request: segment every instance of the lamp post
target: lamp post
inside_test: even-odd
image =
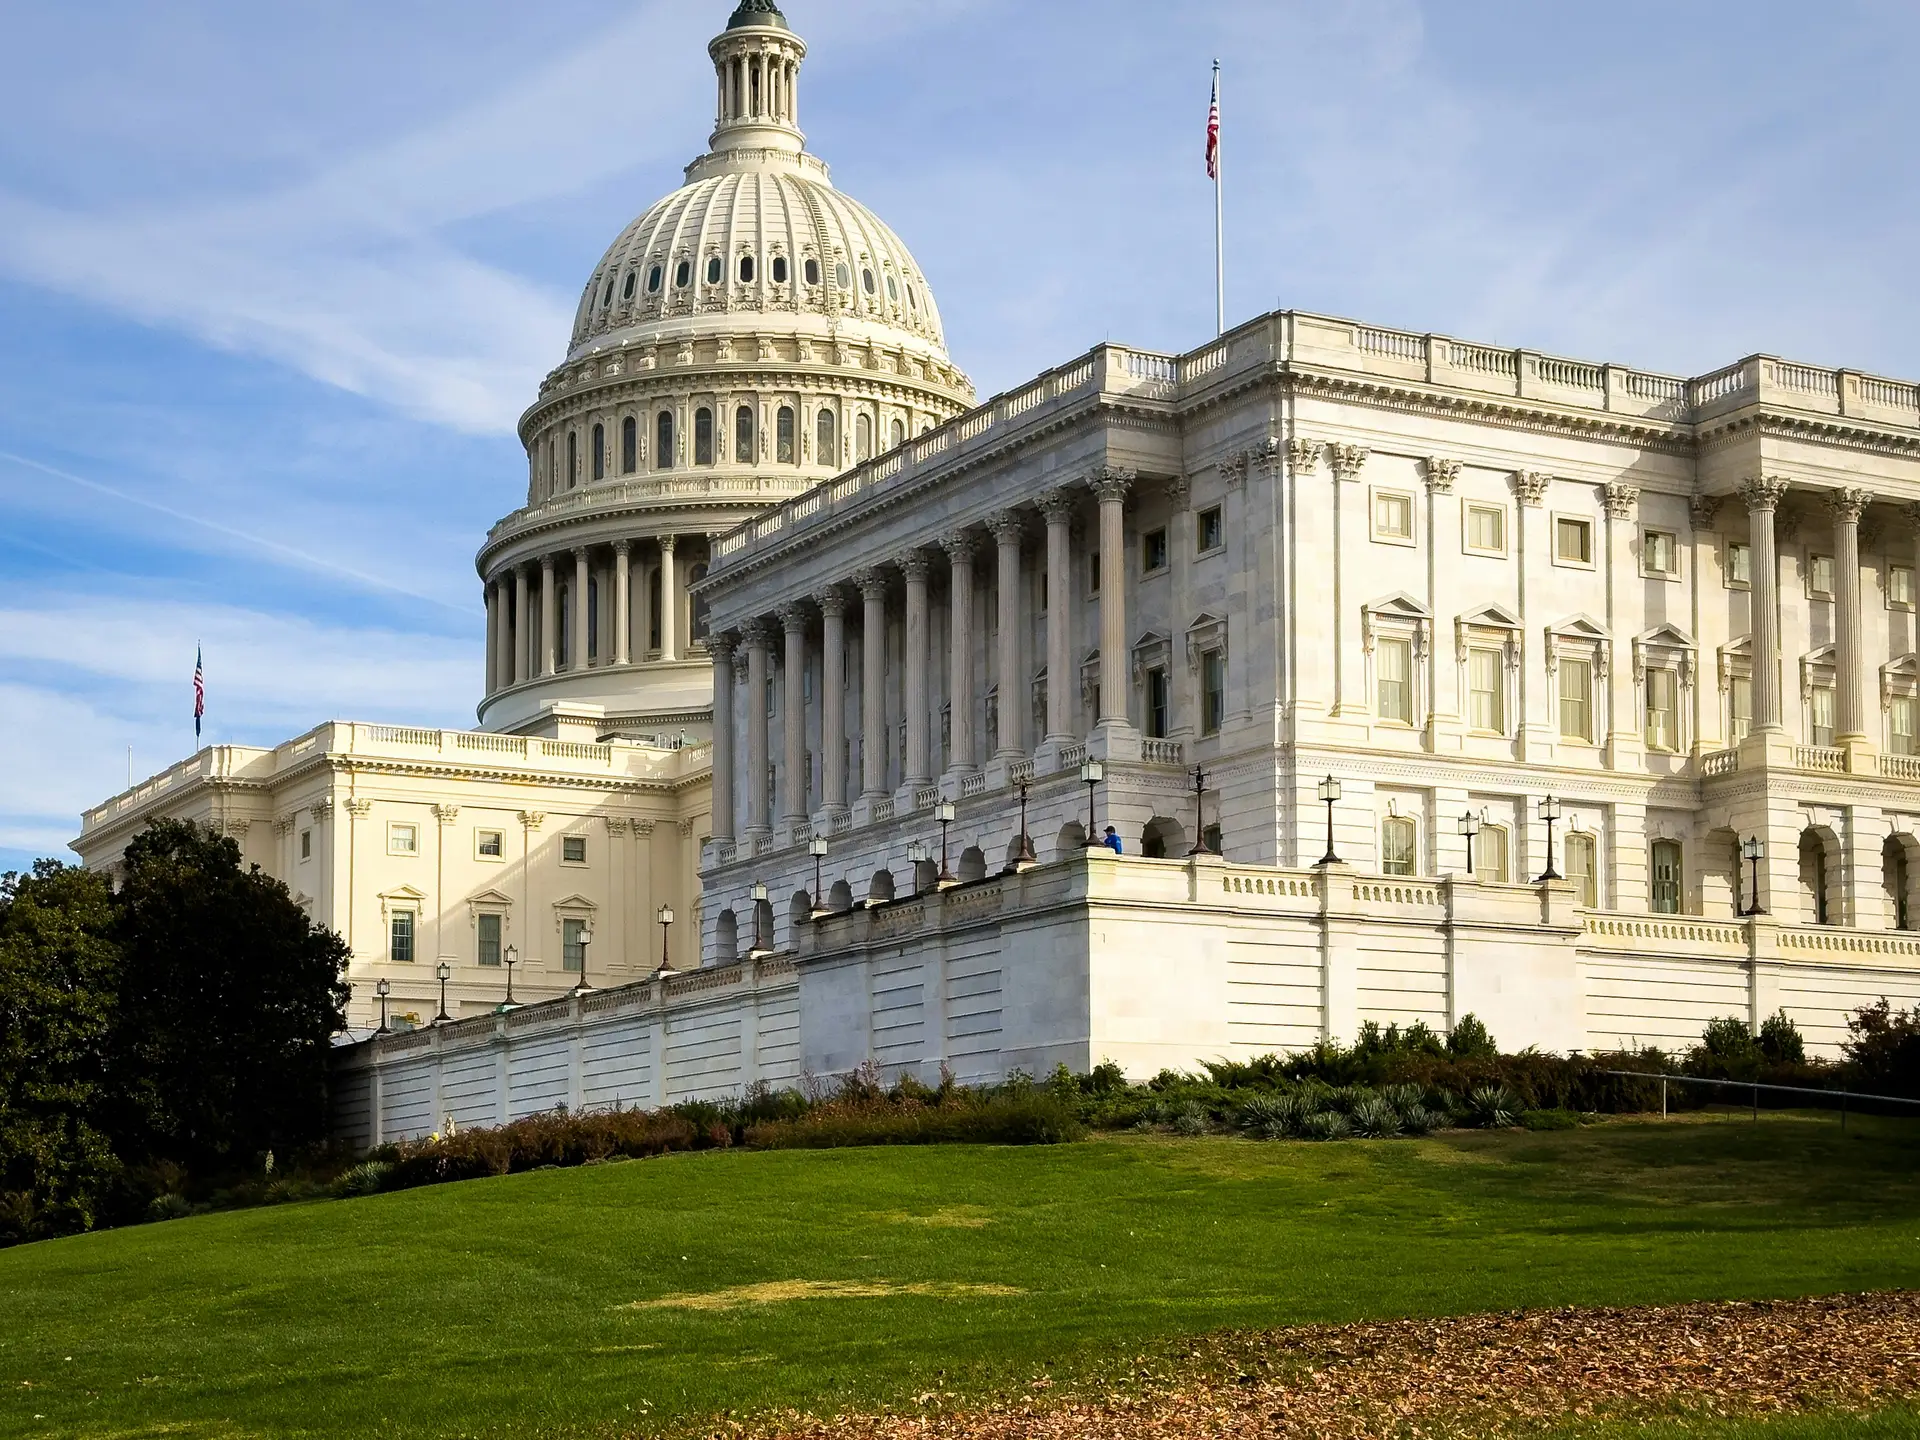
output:
[[[1204,839],[1204,797],[1206,786],[1206,774],[1201,766],[1195,765],[1193,775],[1196,804],[1196,823],[1194,843],[1188,855],[1208,854]]]
[[[451,975],[451,969],[447,962],[442,961],[438,964],[435,972],[440,984],[440,1001],[439,1012],[433,1020],[436,1025],[446,1023],[451,1019],[446,1007],[446,988]]]
[[[1090,758],[1081,763],[1079,774],[1081,782],[1088,786],[1088,819],[1084,844],[1086,849],[1096,848],[1102,843],[1095,834],[1095,788],[1104,778],[1104,766],[1101,761]]]
[[[1467,850],[1466,873],[1471,878],[1475,873],[1474,850],[1474,842],[1482,827],[1481,818],[1469,810],[1463,814],[1458,823],[1458,831],[1466,838]]]
[[[1550,794],[1541,801],[1537,808],[1537,813],[1547,826],[1547,846],[1546,867],[1536,883],[1557,880],[1563,878],[1556,870],[1554,862],[1554,826],[1561,816],[1561,808],[1557,798]]]
[[[518,962],[517,947],[511,944],[506,947],[504,958],[507,978],[506,993],[502,1008],[507,1009],[516,1008],[512,983],[513,968]]]
[[[1751,836],[1741,843],[1741,857],[1751,866],[1751,880],[1749,888],[1749,901],[1742,913],[1747,916],[1755,916],[1765,913],[1759,905],[1758,882],[1758,866],[1763,853],[1763,846],[1757,836]]]
[[[768,898],[768,891],[764,882],[756,880],[750,890],[750,897],[753,903],[753,942],[749,950],[748,958],[756,958],[771,952],[763,944],[761,925],[763,910]]]
[[[921,867],[930,861],[930,849],[924,843],[917,840],[909,843],[907,854],[913,874],[913,892],[916,896],[921,893]]]
[[[824,836],[814,835],[809,844],[809,852],[813,860],[815,872],[815,885],[810,918],[818,919],[830,913],[824,902],[822,890],[822,863],[828,851],[828,842]]]
[[[593,989],[588,980],[588,963],[589,947],[594,937],[590,925],[583,925],[579,935],[580,967],[579,980],[569,993],[575,996],[579,996],[590,993]]]
[[[1008,870],[1018,872],[1031,867],[1037,863],[1027,825],[1028,800],[1031,782],[1025,777],[1017,782],[1020,805],[1020,818],[1018,850]]]
[[[1327,843],[1325,853],[1316,864],[1320,866],[1341,863],[1334,849],[1334,806],[1341,797],[1341,784],[1336,777],[1329,775],[1318,786],[1318,798],[1327,805]]]
[[[664,904],[659,907],[657,918],[662,928],[662,953],[660,972],[664,974],[671,972],[669,945],[669,932],[675,918],[671,905]]]
[[[957,883],[949,867],[949,853],[948,830],[957,813],[952,802],[943,800],[935,807],[935,816],[941,827],[941,845],[940,868],[936,884],[942,889]]]
[[[380,1022],[375,1034],[391,1034],[387,1013],[388,998],[391,992],[391,987],[387,978],[381,977],[376,982],[375,991],[380,1001]]]

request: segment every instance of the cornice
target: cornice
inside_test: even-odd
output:
[[[1758,407],[1752,407],[1717,419],[1701,429],[1699,442],[1702,452],[1716,452],[1746,440],[1756,431],[1765,438],[1809,440],[1848,451],[1908,458],[1920,456],[1920,432],[1874,425],[1854,417],[1828,416]]]

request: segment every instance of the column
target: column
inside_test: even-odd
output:
[[[1779,687],[1778,634],[1778,571],[1774,532],[1775,513],[1788,488],[1786,481],[1775,476],[1746,480],[1739,489],[1749,511],[1752,578],[1750,586],[1753,730],[1779,731],[1782,727]]]
[[[780,612],[785,636],[782,719],[784,744],[784,768],[782,792],[782,820],[790,824],[806,819],[807,720],[804,693],[808,612],[804,604],[794,603],[782,607]]]
[[[570,670],[585,670],[590,666],[589,645],[591,606],[590,601],[591,591],[589,557],[586,547],[574,549],[575,573],[573,587],[573,637]]]
[[[529,603],[529,577],[525,566],[515,565],[514,570],[514,607],[511,619],[512,639],[510,680],[516,685],[530,678],[530,653],[532,642],[532,631],[528,621]]]
[[[614,664],[627,667],[632,661],[631,630],[631,541],[622,539],[615,544],[614,628],[615,649]]]
[[[659,536],[661,575],[660,596],[661,660],[668,661],[678,660],[677,625],[677,599],[678,577],[674,555],[677,537],[673,535]]]
[[[1097,722],[1100,727],[1127,726],[1128,649],[1125,592],[1127,565],[1123,504],[1134,478],[1133,472],[1103,467],[1088,482],[1099,503],[1100,571],[1100,695]]]
[[[1631,665],[1631,640],[1622,638],[1622,628],[1638,609],[1631,600],[1639,583],[1633,545],[1639,488],[1621,481],[1605,485],[1603,498],[1606,521],[1605,623],[1610,636],[1603,650],[1604,678],[1595,674],[1603,689],[1606,722],[1605,763],[1612,768],[1640,766],[1644,753],[1644,731],[1634,715],[1631,669],[1623,674],[1617,662],[1623,655]]]
[[[553,675],[557,667],[557,648],[558,642],[557,619],[558,614],[557,589],[553,555],[541,556],[541,642],[539,672],[543,677]]]
[[[950,606],[949,687],[951,750],[949,769],[954,773],[967,773],[977,768],[974,739],[973,625],[975,604],[973,563],[978,547],[975,536],[962,532],[946,536],[941,543],[950,561]]]
[[[905,691],[907,731],[903,783],[909,787],[929,783],[929,697],[927,667],[928,613],[928,577],[932,560],[925,552],[915,551],[904,556],[899,563],[906,580]]]
[[[1364,447],[1348,443],[1333,443],[1327,448],[1334,482],[1332,528],[1331,584],[1334,717],[1366,713],[1369,707],[1362,684],[1348,684],[1353,669],[1344,650],[1345,637],[1352,631],[1346,624],[1347,598],[1342,588],[1346,575],[1361,571],[1361,565],[1348,566],[1349,547],[1367,544],[1368,530],[1364,493],[1361,497],[1362,513],[1358,535],[1347,534],[1345,497],[1349,485],[1357,482],[1370,452]],[[1229,531],[1244,528],[1229,517]]]
[[[1071,530],[1076,498],[1064,488],[1045,495],[1039,503],[1046,522],[1047,572],[1047,741],[1065,744],[1073,740],[1070,715],[1076,677],[1071,652],[1071,608],[1073,601]]]
[[[485,694],[491,696],[499,687],[499,661],[502,630],[500,611],[501,594],[497,584],[489,581],[484,587],[486,622],[485,663]]]
[[[838,587],[825,590],[816,600],[823,616],[821,726],[823,808],[835,814],[846,810],[845,637],[846,596]]]
[[[746,628],[748,670],[745,703],[747,708],[748,762],[743,780],[748,798],[749,833],[756,837],[771,834],[769,771],[769,741],[767,717],[767,691],[770,662],[771,632],[763,621],[753,621]]]
[[[708,639],[713,668],[712,838],[717,842],[732,842],[735,837],[735,756],[733,704],[734,684],[734,638],[726,634],[714,634]]]
[[[887,722],[885,695],[885,638],[887,578],[878,567],[861,571],[856,578],[863,599],[861,751],[862,757],[862,799],[878,798],[886,793]]]
[[[989,517],[988,524],[997,546],[997,603],[998,653],[996,662],[998,694],[998,743],[995,757],[1006,759],[1021,757],[1026,749],[1026,687],[1021,660],[1021,636],[1022,544],[1024,523],[1018,514],[1007,510]]]
[[[1834,518],[1834,559],[1836,583],[1835,648],[1837,689],[1835,723],[1835,743],[1841,746],[1858,745],[1869,739],[1862,705],[1859,520],[1872,495],[1864,489],[1845,488],[1829,492],[1825,498]]]

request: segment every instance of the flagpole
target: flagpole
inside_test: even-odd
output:
[[[1216,138],[1214,175],[1215,193],[1217,321],[1217,334],[1224,335],[1225,323],[1224,276],[1223,183],[1223,171],[1220,142]],[[1216,59],[1213,66],[1213,74],[1215,105],[1217,110],[1220,81],[1221,63]]]

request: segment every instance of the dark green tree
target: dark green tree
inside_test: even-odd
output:
[[[1849,1039],[1843,1043],[1852,1087],[1869,1092],[1920,1098],[1920,1005],[1911,1010],[1895,1010],[1884,996],[1874,1004],[1860,1008],[1848,1022]]]
[[[103,877],[43,859],[29,873],[0,876],[0,1244],[92,1227],[98,1220],[119,1167],[101,1122],[103,1077],[114,1021],[120,964],[111,891]]]
[[[327,1127],[327,1069],[331,1037],[344,1025],[346,949],[339,937],[309,921],[283,884],[243,865],[237,844],[188,822],[161,820],[136,837],[126,851],[124,880],[116,901],[124,970],[111,1059],[116,1144],[124,1160],[165,1159],[204,1169],[246,1163],[268,1150],[290,1150],[325,1138]]]

